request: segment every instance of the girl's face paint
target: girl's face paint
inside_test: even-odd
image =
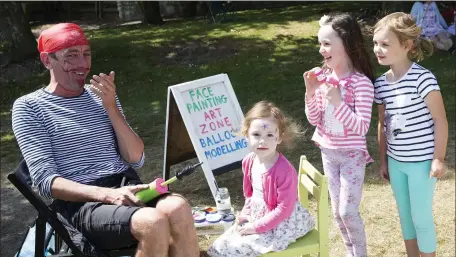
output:
[[[267,158],[274,158],[275,154],[277,150],[277,145],[281,143],[277,122],[274,118],[270,117],[268,118],[264,118],[254,119],[251,123],[248,131],[247,140],[252,151],[257,155],[264,160],[267,160]]]

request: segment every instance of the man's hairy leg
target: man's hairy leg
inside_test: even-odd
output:
[[[131,225],[130,230],[132,234],[138,241],[136,257],[167,257],[168,255],[170,240],[170,234],[169,221],[166,215],[154,208],[145,207],[140,209],[134,213],[131,219]]]
[[[157,210],[166,214],[168,218],[170,226],[171,240],[169,255],[171,257],[198,257],[200,254],[197,235],[196,232],[190,206],[186,200],[181,196],[176,194],[172,194],[159,201],[156,206]]]

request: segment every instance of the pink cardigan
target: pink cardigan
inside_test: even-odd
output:
[[[258,233],[262,233],[274,228],[283,221],[290,216],[298,199],[297,192],[297,186],[298,180],[296,170],[290,162],[280,153],[280,156],[272,168],[267,172],[263,174],[263,196],[269,211],[265,216],[253,222],[254,229]],[[251,153],[242,160],[242,166],[244,175],[243,184],[243,188],[245,200],[245,204],[241,213],[243,215],[250,215],[250,202],[253,191],[251,179],[251,169],[255,155],[254,153]]]

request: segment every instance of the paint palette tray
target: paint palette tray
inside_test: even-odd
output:
[[[193,207],[192,212],[194,220],[194,224],[196,228],[201,228],[201,231],[198,231],[198,234],[220,234],[227,230],[230,226],[231,227],[235,220],[234,209],[231,209],[231,212],[222,214],[218,213],[216,207]],[[214,229],[217,227],[223,227],[223,229]]]

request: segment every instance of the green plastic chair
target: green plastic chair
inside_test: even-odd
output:
[[[262,255],[262,257],[294,257],[299,256],[304,257],[308,257],[312,254],[318,253],[318,256],[323,257],[329,257],[329,248],[328,244],[329,240],[328,221],[328,213],[329,209],[328,198],[328,185],[327,176],[322,174],[307,161],[306,157],[302,154],[300,161],[298,177],[298,189],[299,199],[303,206],[308,209],[309,207],[309,193],[312,194],[317,202],[317,216],[316,228],[311,231],[303,237],[288,246],[286,250],[279,252],[272,252]]]

